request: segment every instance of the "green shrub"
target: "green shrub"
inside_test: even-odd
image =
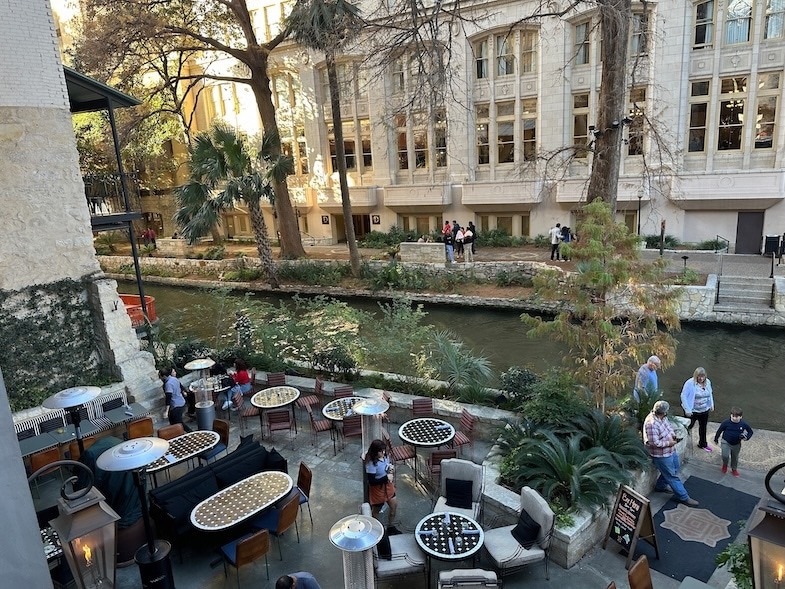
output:
[[[211,247],[205,251],[201,259],[212,260],[220,260],[224,259],[225,255],[225,245],[218,245]]]
[[[422,270],[415,268],[409,268],[394,261],[378,269],[373,269],[369,266],[364,267],[363,277],[372,291],[389,289],[396,290],[412,290],[416,291],[423,290],[428,286],[429,282],[427,276]]]
[[[716,556],[716,564],[720,567],[726,567],[728,571],[731,575],[738,589],[753,589],[753,573],[752,560],[748,542],[729,543],[725,549]],[[747,522],[738,522],[743,526]]]
[[[518,286],[525,287],[533,287],[533,282],[532,277],[519,270],[513,270],[508,272],[507,270],[500,270],[495,277],[495,284],[500,287]]]
[[[689,285],[698,284],[701,280],[701,275],[697,272],[690,268],[686,268],[680,273],[672,279],[673,284],[682,285]]]
[[[94,243],[96,251],[100,255],[104,255],[116,252],[118,244],[128,241],[128,236],[126,231],[122,230],[117,230],[113,231],[106,231],[102,232],[94,239]],[[101,252],[98,251],[100,247]]]
[[[538,382],[530,387],[531,397],[521,403],[521,410],[526,417],[537,424],[550,424],[557,425],[579,416],[587,414],[591,406],[583,397],[579,386],[570,374],[560,370],[551,370]]]
[[[533,242],[536,248],[549,248],[551,244],[550,243],[550,238],[546,235],[542,234],[538,234],[538,235],[534,237]]]
[[[496,228],[480,233],[476,241],[478,247],[512,247],[522,244],[520,239],[509,235],[509,234],[505,229]]]
[[[139,252],[140,256],[145,257],[152,257],[156,250],[156,246],[152,244],[146,244],[148,245],[143,245],[139,248]]]
[[[646,242],[646,247],[650,249],[656,249],[660,247],[660,235],[657,234],[643,236]],[[681,245],[681,242],[674,236],[665,234],[665,240],[664,247],[668,249],[674,249]]]
[[[500,375],[500,380],[501,388],[515,400],[522,400],[530,397],[532,393],[532,387],[542,379],[531,370],[525,367],[513,366]]]
[[[351,266],[347,263],[331,264],[327,264],[314,261],[305,261],[301,262],[283,262],[278,265],[277,270],[279,279],[291,280],[311,285],[338,286],[344,278],[351,276]]]
[[[239,269],[226,271],[223,275],[223,280],[233,282],[250,282],[258,280],[265,276],[264,271],[260,268],[241,268]]]
[[[717,251],[725,249],[727,243],[723,240],[721,240],[714,238],[716,239],[707,240],[699,242],[695,245],[695,250],[708,250]]]
[[[393,225],[387,233],[376,231],[372,231],[366,234],[364,238],[358,242],[359,246],[364,248],[381,249],[385,249],[407,241],[416,241],[419,237],[415,230],[405,231],[397,226]]]
[[[581,448],[585,450],[594,447],[600,447],[605,449],[610,457],[620,468],[631,469],[639,469],[648,463],[648,455],[643,447],[637,430],[625,423],[621,416],[617,414],[607,415],[597,409],[593,409],[587,414],[573,419],[558,428],[563,434],[570,435],[574,433],[582,437]]]
[[[172,361],[178,373],[183,374],[188,373],[184,365],[197,358],[212,357],[215,352],[207,343],[201,340],[188,340],[180,343],[175,346],[172,356]],[[164,368],[162,365],[158,368]]]

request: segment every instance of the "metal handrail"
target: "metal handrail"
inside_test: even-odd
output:
[[[725,247],[723,248],[719,248],[715,250],[715,253],[719,253],[723,251],[728,252],[729,250],[730,241],[722,236],[718,235],[715,236],[715,241],[719,243],[720,241],[724,241],[725,243]]]

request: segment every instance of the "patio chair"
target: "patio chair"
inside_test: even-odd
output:
[[[529,565],[541,561],[545,562],[546,579],[549,579],[548,561],[550,544],[554,527],[555,515],[544,499],[534,490],[526,486],[521,491],[521,514],[518,524],[486,530],[483,548],[501,577],[517,572]]]
[[[230,428],[230,424],[228,421],[220,419],[215,419],[211,429],[220,435],[219,442],[211,449],[201,453],[198,457],[200,464],[203,460],[206,464],[211,460],[216,458],[220,453],[225,452],[228,454]]]
[[[319,433],[329,432],[333,443],[334,451],[334,455],[337,455],[335,435],[335,431],[331,422],[326,419],[316,418],[310,405],[306,405],[306,410],[309,416],[309,420],[311,425],[312,443],[314,446],[318,438]]]
[[[270,435],[271,439],[274,431],[287,431],[291,432],[293,428],[293,423],[289,409],[277,409],[268,411],[266,413]]]
[[[349,397],[354,396],[354,391],[352,386],[346,385],[339,385],[334,388],[334,396],[336,399]]]
[[[60,460],[60,455],[59,450],[56,446],[47,450],[45,450],[32,454],[29,459],[30,463],[31,474],[44,467]],[[40,499],[39,481],[43,475],[42,474],[33,481],[34,487]],[[63,477],[60,468],[55,468],[52,472],[53,475],[55,469],[60,479],[63,483]]]
[[[416,454],[414,446],[404,444],[399,446],[394,446],[388,431],[383,428],[381,430],[382,438],[387,447],[388,453],[388,457],[396,464],[400,462],[406,462],[415,458]]]
[[[412,401],[412,418],[433,417],[433,400],[430,398],[414,398]]]
[[[263,555],[265,558],[265,564],[268,581],[269,579],[269,564],[267,558],[270,549],[269,532],[266,530],[261,530],[257,532],[245,535],[239,539],[224,545],[219,549],[223,558],[225,578],[227,575],[227,562],[237,569],[237,585],[239,589],[240,585],[240,567],[253,562]]]
[[[342,447],[345,447],[346,438],[356,437],[362,439],[362,424],[360,415],[352,415],[354,416],[344,417],[341,429]]]
[[[412,575],[423,575],[423,581],[426,577],[426,556],[419,547],[413,533],[389,536],[391,552],[391,559],[379,558],[377,546],[373,547],[373,557],[374,575],[377,581]],[[361,514],[371,517],[371,508],[369,503],[363,503],[360,510]]]
[[[434,507],[434,512],[444,512],[448,511],[460,513],[480,522],[484,477],[482,466],[467,460],[454,458],[441,461],[441,469],[440,494]]]
[[[148,416],[128,423],[127,426],[127,431],[125,435],[126,439],[133,439],[143,437],[152,437],[154,432],[153,418]]]
[[[462,453],[462,447],[465,445],[469,445],[473,448],[473,441],[474,428],[477,421],[477,418],[464,408],[462,411],[459,425],[452,442],[451,447],[457,449]]]
[[[434,484],[434,488],[438,488],[442,470],[442,461],[455,458],[457,457],[457,451],[454,449],[450,449],[446,450],[435,450],[427,460],[427,464],[429,471],[431,480]]]
[[[628,571],[628,580],[630,585],[630,589],[653,589],[653,587],[649,565],[646,555],[641,555],[636,562],[632,565]]]
[[[313,519],[309,500],[313,475],[311,469],[301,461],[299,468],[296,489],[300,494],[299,505],[306,504],[309,510],[309,517],[313,527]]]
[[[267,387],[282,386],[286,386],[286,377],[285,372],[267,372]]]
[[[466,589],[500,588],[501,585],[495,572],[481,569],[456,569],[452,570],[439,572],[438,589],[455,589],[459,588]]]
[[[79,447],[78,441],[74,440],[69,443],[69,448],[68,452],[71,460],[79,460],[81,453]],[[91,436],[82,439],[84,449],[86,450],[92,446],[96,442],[98,438],[95,436]]]
[[[260,412],[259,408],[252,405],[245,405],[237,411],[239,412],[240,427],[240,431],[244,436],[247,425],[247,420],[250,418],[258,418]]]
[[[323,380],[319,377],[315,378],[314,394],[308,395],[301,395],[295,402],[297,407],[303,410],[319,405],[321,396],[323,393]]]
[[[170,440],[174,438],[185,434],[184,426],[180,423],[176,423],[178,424],[169,425],[159,428],[157,432],[157,437],[162,438],[160,439]]]
[[[292,497],[286,505],[282,509],[273,508],[267,511],[261,516],[252,521],[251,526],[255,529],[261,530],[264,529],[277,538],[280,559],[283,561],[281,547],[281,536],[294,525],[297,537],[297,541],[299,544],[299,531],[297,523],[297,515],[299,510],[300,498],[299,493]]]

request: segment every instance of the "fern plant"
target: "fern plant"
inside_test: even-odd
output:
[[[731,575],[738,589],[753,589],[753,582],[752,561],[749,546],[745,541],[741,543],[731,543],[727,545],[725,549],[716,556],[716,562],[719,567],[726,567],[728,571]]]

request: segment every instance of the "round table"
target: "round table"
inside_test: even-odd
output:
[[[266,410],[284,407],[293,404],[300,395],[299,389],[289,386],[277,386],[267,388],[254,394],[250,399],[251,404],[259,409],[260,423],[261,430],[263,436],[264,428],[264,414]],[[297,432],[297,425],[293,409],[292,416],[296,435]]]
[[[322,412],[325,417],[333,421],[343,421],[344,417],[348,417],[360,413],[354,411],[354,405],[367,399],[360,397],[345,397],[343,398],[336,399],[328,403],[323,407]]]
[[[444,420],[429,417],[413,419],[404,423],[399,429],[398,434],[402,441],[413,446],[415,451],[415,481],[419,481],[418,477],[417,452],[417,447],[438,447],[450,443],[453,439],[455,435],[455,430],[453,426]]]
[[[448,561],[456,561],[471,557],[474,561],[474,556],[480,549],[484,541],[484,534],[479,524],[473,519],[467,516],[453,512],[441,512],[427,515],[418,523],[415,529],[415,537],[418,545],[429,558],[428,575],[428,582],[429,588],[431,583],[430,558]]]

